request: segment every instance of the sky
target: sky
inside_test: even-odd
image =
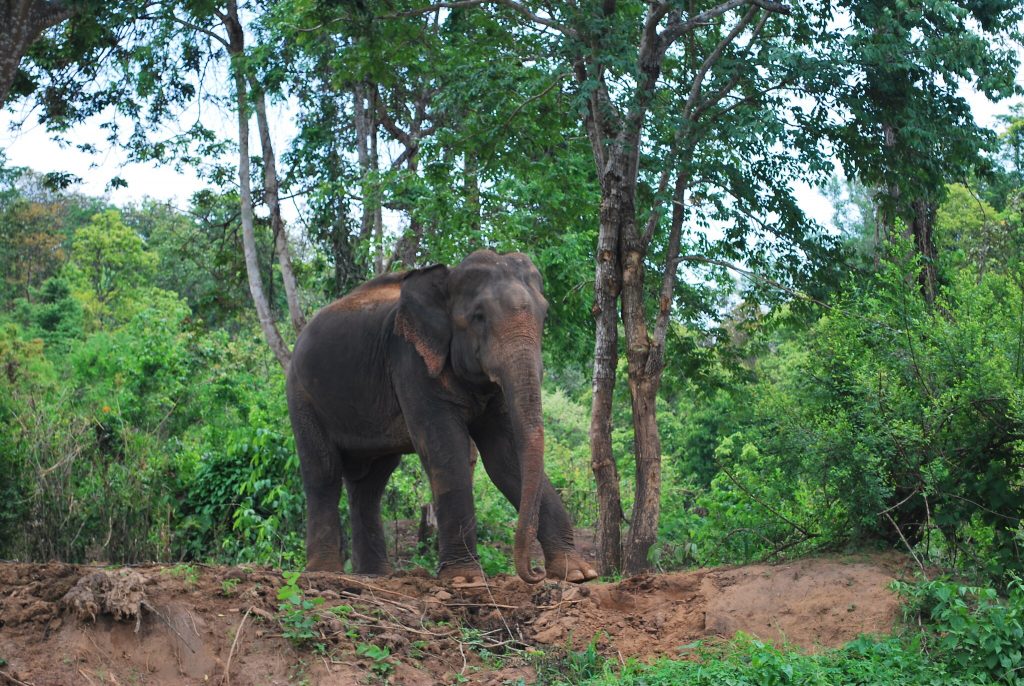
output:
[[[71,144],[62,144],[38,122],[38,114],[23,104],[0,111],[0,144],[9,165],[28,167],[38,172],[69,172],[83,179],[75,190],[89,195],[106,196],[113,204],[124,205],[150,198],[170,203],[181,209],[187,208],[190,195],[206,186],[204,182],[191,168],[176,169],[169,165],[130,163],[126,151],[102,142],[106,140],[107,132],[99,127],[102,119],[97,118],[76,127],[63,135]],[[994,103],[964,84],[960,90],[970,103],[976,119],[982,125],[993,126],[998,115],[1007,113],[1018,99]],[[809,216],[826,226],[832,225],[833,207],[821,193],[804,183],[795,188],[798,201]],[[296,131],[292,110],[284,103],[271,108],[271,127],[278,155],[286,149],[284,144]],[[221,121],[205,121],[207,125],[233,139],[234,117],[221,115]],[[294,221],[300,214],[300,198],[283,203],[282,210],[286,221]],[[109,180],[119,176],[127,181],[127,187],[107,190]],[[74,146],[80,143],[92,143],[100,149],[98,153],[82,152]],[[253,123],[253,145],[258,146]]]

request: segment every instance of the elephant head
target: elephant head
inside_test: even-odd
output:
[[[519,456],[521,491],[514,548],[516,573],[529,584],[543,580],[544,572],[535,573],[530,566],[529,546],[536,537],[540,504],[539,489],[544,466],[544,435],[541,400],[541,338],[548,305],[542,293],[542,277],[528,257],[519,253],[500,255],[490,251],[476,251],[453,270],[441,265],[411,272],[402,283],[395,330],[413,344],[432,377],[439,377],[448,366],[456,377],[474,386],[496,385],[503,396],[511,422],[514,443]]]

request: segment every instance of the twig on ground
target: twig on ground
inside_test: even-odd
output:
[[[31,683],[22,681],[14,677],[8,673],[0,671],[0,679],[4,680],[3,684],[13,684],[16,686],[35,686]]]
[[[152,604],[144,600],[139,605],[150,611],[160,618],[178,637],[193,654],[197,651],[190,645],[188,641],[166,617],[155,608]]]
[[[484,586],[490,599],[491,603],[498,615],[510,638],[511,639],[515,640],[515,637],[510,628],[502,612],[497,606],[497,604],[485,575],[483,579]]]
[[[230,671],[232,659],[240,636],[243,630],[246,621],[252,609],[251,605],[246,611],[241,620],[236,630],[225,665],[224,678],[225,686],[230,686]]]

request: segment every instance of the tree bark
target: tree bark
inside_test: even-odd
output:
[[[394,260],[400,263],[404,269],[410,269],[416,266],[419,261],[419,255],[423,234],[423,226],[419,221],[410,216],[410,223],[408,228],[403,234],[396,244]]]
[[[481,209],[482,211],[479,177],[479,160],[473,152],[467,151],[464,155],[464,194],[469,215],[469,228],[474,236],[479,235],[482,223],[481,218]]]
[[[618,231],[622,206],[613,199],[603,200],[601,207],[595,278],[595,299],[593,310],[595,321],[595,345],[593,369],[593,389],[589,440],[592,458],[591,465],[597,488],[599,519],[597,527],[598,567],[602,574],[609,575],[621,570],[621,524],[623,519],[618,472],[611,446],[612,416],[612,404],[618,356],[617,302],[621,286],[621,270],[618,253]]]
[[[238,123],[240,204],[244,255],[250,291],[261,327],[268,344],[282,367],[288,369],[291,353],[278,330],[265,294],[259,267],[259,259],[256,245],[251,186],[249,143],[249,121],[247,87],[246,77],[238,64],[231,64],[235,83]],[[237,0],[228,0],[226,14],[221,16],[229,38],[229,53],[233,61],[244,55],[244,33],[238,15]]]
[[[934,303],[936,297],[938,280],[937,267],[937,253],[933,233],[937,207],[936,203],[926,198],[917,198],[911,204],[912,215],[911,228],[916,249],[922,263],[918,278],[920,289],[925,301],[930,305]]]
[[[48,28],[56,25],[71,17],[74,11],[66,3],[52,0],[0,0],[0,107],[4,104],[17,75],[20,61],[31,45]]]
[[[371,242],[372,265],[375,276],[384,272],[384,266],[382,224],[382,209],[380,203],[380,188],[377,180],[378,164],[376,105],[374,101],[377,86],[369,86],[365,83],[358,83],[353,90],[353,115],[357,146],[357,159],[362,177],[362,207],[360,225],[360,240]]]
[[[280,208],[279,180],[276,168],[276,159],[269,130],[265,93],[261,90],[255,89],[254,101],[263,157],[264,171],[264,193],[268,208],[275,241],[275,248],[282,277],[291,323],[297,335],[304,327],[306,322],[299,298],[299,292],[291,261],[286,231]]]
[[[605,502],[601,495],[604,480],[614,478],[616,500],[607,507],[618,507],[618,477],[606,467],[610,459],[610,431],[600,432],[603,422],[610,421],[610,400],[598,392],[614,384],[615,357],[597,355],[599,346],[607,343],[615,329],[614,312],[606,322],[601,318],[609,304],[614,311],[615,300],[600,277],[611,261],[604,251],[616,250],[633,423],[636,476],[634,507],[624,552],[624,571],[632,575],[649,569],[649,551],[656,541],[660,511],[661,449],[656,410],[656,401],[664,367],[664,348],[679,259],[683,196],[689,177],[682,172],[677,176],[667,257],[664,268],[653,340],[648,329],[645,302],[645,259],[658,219],[656,207],[642,235],[636,223],[636,194],[642,133],[668,46],[704,21],[740,5],[724,2],[685,22],[665,5],[649,5],[637,55],[638,83],[628,112],[620,118],[605,114],[612,102],[601,78],[589,101],[587,127],[602,184],[601,234],[598,255],[598,279],[596,283],[595,306],[599,342],[595,350],[591,442],[593,466],[598,481],[600,512],[599,553],[611,555],[600,543],[602,534],[618,536],[618,523],[610,530],[612,512],[604,512]],[[700,63],[684,107],[684,127],[735,87],[734,82],[701,101],[702,82],[725,49],[754,19],[762,5],[750,3],[743,16]],[[674,146],[694,145],[680,128]],[[577,81],[586,83],[588,72],[577,63]],[[657,26],[669,14],[667,28],[659,34]],[[660,193],[668,183],[667,171],[659,187]],[[614,12],[613,2],[605,6],[605,13]],[[761,21],[754,30],[755,37],[763,25]],[[677,151],[670,159],[678,159]]]

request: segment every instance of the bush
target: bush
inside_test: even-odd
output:
[[[758,360],[759,381],[748,389],[754,417],[737,433],[722,438],[716,454],[720,471],[699,503],[710,513],[693,534],[703,544],[704,562],[757,560],[780,550],[800,553],[811,545],[833,547],[876,540],[915,547],[916,553],[956,567],[997,577],[1023,563],[1018,545],[1024,498],[1019,486],[1024,467],[1024,451],[1019,437],[1024,433],[1024,375],[1023,271],[979,275],[967,270],[954,275],[933,308],[907,289],[908,275],[917,273],[914,261],[895,259],[863,285],[852,282],[834,307],[805,334],[790,340],[775,333],[771,354]],[[749,532],[733,542],[730,533]]]
[[[698,643],[680,648],[688,660],[660,660],[651,664],[606,662],[582,676],[568,666],[559,674],[543,673],[541,683],[550,685],[577,684],[588,686],[716,686],[729,683],[736,686],[813,685],[848,686],[902,684],[909,686],[943,686],[947,684],[1004,684],[1011,686],[1024,685],[1024,627],[1024,585],[1015,577],[1005,598],[1000,598],[994,589],[964,586],[946,581],[894,584],[907,601],[908,624],[900,636],[880,638],[862,636],[842,648],[810,655],[793,648],[779,648],[741,633],[728,642]]]

